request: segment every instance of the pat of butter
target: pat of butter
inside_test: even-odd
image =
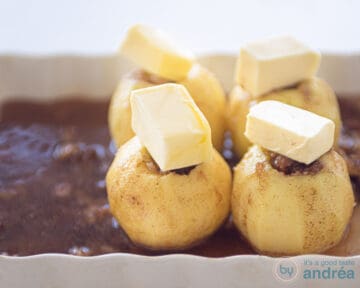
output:
[[[272,90],[292,85],[315,75],[319,67],[320,61],[320,54],[310,49],[296,40],[290,37],[278,37],[248,44],[241,48],[236,67],[235,76],[236,83],[244,87],[252,96],[257,97]]]
[[[132,128],[142,143],[147,149],[162,171],[177,169],[199,164],[209,160],[212,154],[211,132],[210,127],[206,119],[184,86],[179,84],[173,84],[169,83],[147,88],[140,89],[132,91],[130,97],[132,113]]]
[[[245,135],[250,141],[271,151],[276,152],[301,163],[309,164],[317,159],[332,148],[334,140],[334,136],[335,126],[333,121],[305,110],[276,101],[264,101],[250,108],[247,118]]]
[[[194,58],[192,53],[175,45],[170,39],[160,31],[149,27],[138,24],[133,26],[129,29],[125,38],[120,48],[120,53],[124,55],[145,70],[158,76],[175,81],[181,80],[185,78],[193,65]]]

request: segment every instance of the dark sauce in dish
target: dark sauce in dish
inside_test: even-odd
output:
[[[8,102],[2,107],[0,127],[0,253],[7,255],[32,255],[42,253],[64,253],[78,255],[95,255],[118,252],[134,253],[144,255],[156,255],[173,253],[171,251],[159,253],[148,251],[133,245],[111,214],[107,201],[105,182],[105,174],[113,158],[114,147],[111,142],[107,125],[107,114],[108,102],[93,102],[82,100],[68,100],[50,104],[38,104],[26,102]],[[241,237],[229,219],[218,232],[196,247],[182,253],[213,257],[221,257],[234,255],[255,253]],[[354,169],[359,169],[360,149],[360,97],[340,100],[344,122],[344,130],[341,145],[345,154],[353,159]],[[333,255],[353,255],[360,254],[360,210],[356,207],[349,231],[342,242],[327,253]],[[228,148],[232,145],[226,139],[224,155],[231,165],[238,162]],[[353,178],[354,188],[359,190],[360,184],[358,178]],[[187,174],[188,170],[174,172]]]

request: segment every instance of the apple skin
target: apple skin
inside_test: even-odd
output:
[[[332,149],[317,160],[322,165],[322,169],[313,175],[286,175],[271,166],[267,153],[259,146],[253,145],[234,169],[234,176],[231,203],[234,224],[242,234],[259,253],[273,255],[294,255],[323,252],[337,244],[341,239],[352,215],[354,204],[354,197],[346,163],[340,155]]]
[[[106,177],[107,191],[111,212],[132,241],[138,245],[153,250],[182,250],[187,249],[203,241],[217,230],[228,217],[230,210],[230,196],[232,184],[232,178],[230,169],[225,161],[217,151],[213,149],[212,159],[196,166],[186,174],[181,174],[174,172],[161,172],[147,151],[140,143],[136,136],[119,148],[114,160],[109,169]]]

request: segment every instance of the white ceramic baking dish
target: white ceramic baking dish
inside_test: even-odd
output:
[[[24,257],[16,257],[0,256],[0,288],[34,287],[38,288],[45,287],[84,287],[89,288],[108,287],[271,287],[360,287],[360,256],[342,258],[317,255],[309,255],[287,258],[276,258],[253,255],[245,255],[222,258],[210,258],[179,254],[153,257],[117,253],[91,257],[81,257],[57,254],[47,254]],[[121,75],[131,67],[130,63],[113,55],[94,57],[70,55],[56,56],[40,56],[0,55],[0,104],[6,100],[18,96],[36,101],[49,101],[74,95],[81,95],[96,99],[110,95]],[[337,92],[349,95],[360,95],[360,55],[336,55],[324,54],[319,74],[328,81]],[[218,75],[227,90],[232,86],[232,73],[236,56],[226,55],[213,55],[199,58],[201,62]]]

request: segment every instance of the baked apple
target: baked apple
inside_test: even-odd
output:
[[[309,165],[303,164],[264,149],[255,145],[250,148],[241,161],[235,168],[231,203],[234,222],[236,226],[255,249],[261,253],[275,255],[292,255],[310,253],[320,253],[337,244],[342,238],[353,211],[354,199],[352,188],[345,161],[336,151],[331,150]]]
[[[193,67],[186,78],[178,83],[185,86],[191,95],[197,105],[204,114],[210,125],[212,133],[212,141],[215,148],[221,152],[226,123],[225,118],[226,101],[224,92],[219,82],[212,73],[196,63]],[[130,73],[121,80],[116,90],[111,99],[109,111],[109,116],[108,120],[111,134],[118,148],[135,135],[131,128],[131,123],[130,92],[137,89],[165,83],[169,81],[141,70],[137,70]]]
[[[301,82],[296,87],[279,90],[266,94],[255,99],[247,92],[238,85],[234,87],[230,94],[230,101],[229,99],[227,118],[228,127],[231,132],[232,137],[236,154],[240,157],[247,151],[251,144],[244,134],[247,115],[251,106],[260,102],[270,100],[275,100],[310,111],[321,116],[331,119],[335,124],[335,146],[338,141],[341,127],[341,119],[337,99],[335,94],[331,87],[322,79],[315,77]]]
[[[111,211],[132,241],[137,244],[153,250],[182,250],[190,247],[200,242],[217,230],[227,217],[230,209],[231,175],[229,167],[217,151],[213,149],[211,160],[195,166],[166,172],[161,171],[148,152],[140,143],[138,138],[134,137],[119,148],[114,160],[108,171],[106,178],[108,195]]]

